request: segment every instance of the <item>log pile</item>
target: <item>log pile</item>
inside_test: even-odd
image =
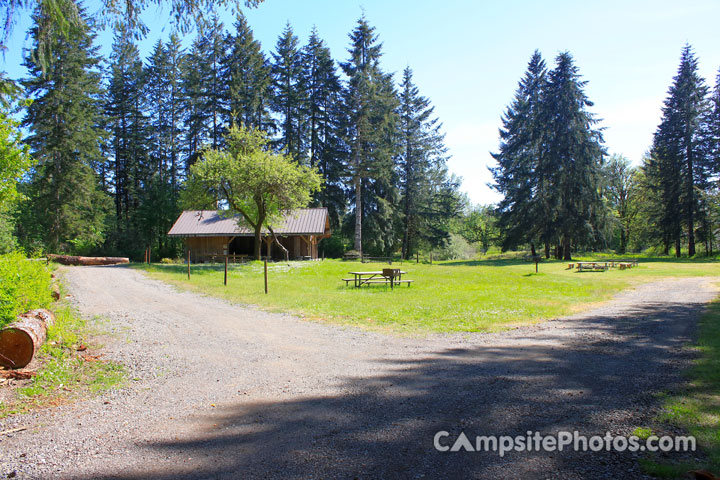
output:
[[[123,264],[129,263],[129,259],[126,257],[91,257],[75,256],[63,255],[47,254],[48,259],[64,265],[85,266],[110,265]]]
[[[43,309],[37,309],[18,316],[17,320],[0,331],[0,365],[7,368],[14,369],[25,367],[31,360],[47,337],[47,329],[54,324],[55,318],[50,311]]]

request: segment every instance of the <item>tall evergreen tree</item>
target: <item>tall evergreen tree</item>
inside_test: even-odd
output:
[[[151,56],[145,73],[147,82],[147,95],[151,100],[148,104],[149,121],[152,127],[149,154],[151,166],[151,177],[144,193],[140,217],[141,226],[145,232],[150,232],[157,247],[152,250],[168,256],[173,255],[177,242],[170,240],[168,245],[166,234],[179,213],[178,205],[180,182],[184,175],[181,159],[183,126],[182,120],[186,105],[182,84],[183,67],[185,58],[178,36],[172,34],[167,46],[158,41]]]
[[[397,183],[394,178],[393,157],[398,147],[395,110],[398,103],[391,76],[382,71],[379,64],[382,44],[378,44],[374,28],[362,16],[350,36],[351,44],[349,61],[341,65],[348,78],[344,101],[345,113],[344,136],[347,150],[349,173],[353,181],[354,213],[354,249],[362,252],[364,244],[376,251],[387,252],[392,250],[395,236],[393,232],[397,218],[397,213],[394,207],[398,199]],[[364,240],[362,233],[364,228],[372,233]]]
[[[123,250],[129,246],[139,247],[143,236],[138,227],[136,215],[147,181],[153,169],[149,159],[150,132],[148,120],[145,113],[147,109],[145,76],[138,50],[126,32],[118,31],[116,35],[111,56],[111,67],[107,106],[107,113],[111,126],[111,161],[113,169],[113,180],[116,220],[115,246]]]
[[[27,93],[34,101],[28,108],[22,124],[31,132],[26,141],[38,163],[32,174],[27,193],[31,200],[25,203],[21,233],[26,246],[39,243],[51,251],[84,251],[102,243],[105,231],[105,221],[108,205],[106,195],[99,189],[99,181],[91,165],[100,160],[100,145],[103,140],[103,132],[97,127],[101,122],[101,77],[98,69],[99,59],[93,43],[94,37],[82,8],[78,7],[80,17],[76,28],[64,36],[53,38],[51,48],[55,59],[45,70],[38,59],[41,40],[37,26],[32,31],[33,49],[24,62],[30,76],[24,83]],[[47,12],[40,11],[34,15],[35,24],[40,25],[47,21]]]
[[[656,177],[658,185],[662,188],[664,212],[662,226],[664,235],[674,241],[676,256],[680,256],[682,226],[687,227],[688,254],[692,256],[696,254],[695,237],[696,219],[699,206],[696,189],[707,177],[707,159],[704,155],[702,122],[707,108],[706,98],[708,91],[703,79],[698,75],[698,64],[690,46],[686,45],[683,50],[677,74],[674,78],[663,107],[663,118],[655,133],[651,153],[654,164],[651,170]]]
[[[230,113],[228,82],[224,76],[223,62],[225,58],[225,37],[223,25],[215,15],[211,23],[199,33],[192,46],[186,63],[185,94],[188,98],[187,122],[187,147],[189,164],[196,160],[202,147],[206,145],[212,148],[220,148],[224,140],[224,135],[229,125],[228,121]]]
[[[402,257],[406,258],[414,253],[421,242],[433,247],[438,245],[449,236],[448,221],[459,213],[459,203],[453,190],[458,187],[450,182],[446,174],[446,150],[438,119],[433,117],[434,108],[428,99],[420,95],[419,90],[413,82],[412,70],[408,67],[403,72],[398,113],[399,118],[401,151],[397,158],[399,170],[399,178],[402,197]]]
[[[505,249],[538,239],[544,242],[546,257],[550,254],[550,243],[554,240],[555,234],[552,218],[552,206],[549,201],[550,181],[549,173],[538,169],[546,127],[542,117],[542,104],[547,82],[547,69],[540,52],[536,50],[531,58],[524,76],[520,81],[513,100],[503,115],[499,151],[492,154],[499,166],[490,169],[494,180],[493,188],[504,196],[498,206],[498,227],[501,231],[503,239],[502,245]]]
[[[313,28],[307,46],[303,49],[304,83],[307,89],[305,110],[306,120],[306,144],[308,160],[311,167],[317,167],[323,179],[323,188],[315,194],[314,204],[328,207],[332,228],[337,229],[340,225],[340,217],[345,211],[346,198],[343,188],[344,165],[341,156],[341,142],[339,137],[340,119],[342,114],[341,103],[342,87],[330,51],[319,37],[317,31]]]
[[[554,208],[552,221],[556,230],[563,259],[571,260],[571,244],[593,241],[597,233],[597,220],[603,207],[599,194],[600,190],[601,166],[604,153],[601,131],[594,127],[598,121],[586,110],[593,105],[584,93],[583,88],[587,82],[582,80],[570,54],[564,51],[557,56],[555,68],[549,73],[547,85],[543,95],[541,117],[547,128],[535,174],[549,179],[549,202]]]
[[[277,141],[277,148],[301,163],[305,154],[306,126],[306,115],[304,110],[307,95],[303,67],[303,55],[298,47],[299,42],[288,22],[276,45],[276,52],[272,54],[273,62],[271,69],[272,77],[272,91],[271,104],[272,110],[280,116],[279,128],[280,135]]]
[[[226,57],[223,62],[223,74],[228,90],[229,102],[229,111],[233,122],[270,132],[275,130],[274,122],[269,114],[269,104],[271,83],[270,66],[262,51],[260,42],[255,39],[245,17],[240,13],[234,25],[235,33],[227,35],[225,42]]]

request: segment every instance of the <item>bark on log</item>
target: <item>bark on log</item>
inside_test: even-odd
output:
[[[91,257],[73,256],[49,254],[46,256],[51,260],[64,265],[78,265],[85,266],[106,265],[125,264],[129,263],[129,259],[126,257]]]
[[[29,364],[35,354],[47,337],[47,327],[54,325],[55,317],[49,310],[39,309],[20,315],[17,320],[0,331],[0,365],[13,369],[21,368]]]

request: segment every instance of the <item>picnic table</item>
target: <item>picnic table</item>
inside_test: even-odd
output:
[[[585,270],[594,271],[608,271],[609,262],[591,261],[588,262],[576,262],[578,272],[587,271]]]
[[[351,281],[356,289],[363,285],[376,284],[389,284],[392,288],[396,285],[405,283],[409,286],[414,280],[403,280],[402,275],[408,273],[399,269],[384,269],[381,271],[363,271],[347,272],[354,277],[341,279],[346,282],[347,287]]]

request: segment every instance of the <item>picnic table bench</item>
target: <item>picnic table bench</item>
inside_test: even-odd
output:
[[[384,269],[381,271],[349,272],[347,272],[355,277],[351,278],[345,278],[341,279],[346,283],[347,287],[351,281],[356,289],[363,285],[376,284],[389,284],[392,288],[396,285],[406,283],[409,287],[413,280],[403,280],[402,275],[408,273],[399,269]]]
[[[608,263],[609,261],[611,267],[615,267],[617,266],[621,268],[621,269],[626,268],[630,268],[634,266],[638,266],[639,264],[637,259],[618,259],[616,260],[608,260]]]

